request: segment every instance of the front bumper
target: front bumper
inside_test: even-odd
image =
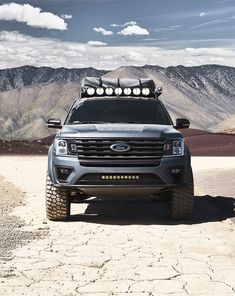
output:
[[[106,194],[119,195],[131,194],[132,192],[136,197],[136,194],[151,194],[177,187],[186,185],[188,181],[188,172],[190,168],[190,159],[187,155],[174,157],[163,157],[159,166],[151,167],[87,167],[81,166],[77,157],[75,156],[58,156],[52,155],[49,158],[48,169],[50,177],[54,185],[60,187],[67,187],[72,189],[77,189],[91,195],[97,196]],[[137,176],[148,175],[155,176],[156,179],[148,182],[142,181],[141,178],[137,181],[132,182],[124,180],[119,182],[113,181],[106,182],[100,179],[96,179],[86,180],[86,182],[81,181],[84,176],[94,175],[98,176],[109,175],[114,175],[112,174],[118,175]],[[71,172],[69,176],[66,180],[61,181],[58,176],[58,168],[62,168],[60,167],[70,168]],[[180,168],[181,170],[180,174],[173,175],[170,170],[175,168]]]

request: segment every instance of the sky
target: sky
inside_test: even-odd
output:
[[[77,68],[90,67],[101,69],[111,69],[127,65],[141,66],[146,64],[159,65],[164,67],[177,65],[194,66],[205,64],[217,64],[235,66],[235,0],[106,0],[19,0],[14,1],[0,0],[0,69],[26,65]]]

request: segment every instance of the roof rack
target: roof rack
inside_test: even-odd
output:
[[[85,77],[82,82],[81,89],[81,98],[85,98],[101,96],[139,96],[157,98],[162,94],[162,87],[156,87],[154,81],[151,79],[133,79],[125,78],[127,79],[119,78],[114,78],[92,77]]]

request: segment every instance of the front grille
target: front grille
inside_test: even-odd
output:
[[[114,139],[110,138],[86,139],[76,139],[68,143],[70,153],[77,154],[81,166],[98,167],[138,167],[159,166],[163,153],[164,144],[164,140],[160,139],[151,139],[141,138],[135,139],[131,138],[116,138]],[[130,147],[129,151],[124,152],[116,151],[112,151],[110,147],[115,144],[119,144],[124,143]]]

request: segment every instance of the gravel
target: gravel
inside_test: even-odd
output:
[[[15,187],[10,183],[6,181],[0,176],[0,209],[1,213],[0,218],[0,261],[4,261],[12,259],[12,250],[20,246],[24,245],[28,243],[32,240],[41,237],[42,233],[39,231],[25,231],[22,229],[25,225],[24,221],[18,217],[12,214],[13,209],[18,206],[25,206],[24,200],[25,198],[24,192]]]

